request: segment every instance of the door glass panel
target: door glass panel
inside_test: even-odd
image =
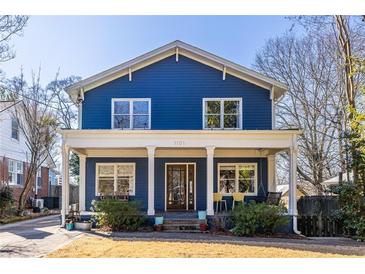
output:
[[[186,165],[168,165],[167,184],[167,209],[186,209]]]
[[[195,177],[194,179],[195,174],[194,169],[194,165],[188,165],[188,209],[190,210],[194,210],[194,191],[195,185],[194,187]]]

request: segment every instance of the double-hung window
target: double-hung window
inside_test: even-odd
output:
[[[151,123],[151,101],[149,98],[145,99],[124,99],[114,98],[112,101],[112,128],[117,129],[150,129]]]
[[[42,188],[42,183],[41,170],[41,166],[37,171],[36,178],[37,188]]]
[[[218,179],[219,177],[218,186],[218,192],[229,195],[236,192],[246,193],[246,195],[257,195],[257,163],[218,163]]]
[[[19,161],[9,159],[8,162],[8,178],[9,184],[14,185],[22,185],[23,167],[23,163]]]
[[[11,121],[11,138],[14,139],[19,140],[19,126],[18,122],[16,118],[12,118]]]
[[[102,196],[119,195],[135,195],[135,163],[97,163],[96,166],[96,196],[104,195]]]
[[[203,129],[242,129],[242,98],[204,98],[203,101]]]

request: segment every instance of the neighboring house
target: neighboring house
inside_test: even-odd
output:
[[[341,178],[338,176],[336,176],[331,178],[327,180],[326,180],[321,183],[325,190],[330,190],[331,187],[334,186],[338,185],[340,180],[339,178]],[[343,173],[342,177],[342,181],[344,182],[348,182],[353,180],[353,174],[351,171],[348,175],[348,173]]]
[[[301,197],[306,196],[314,196],[319,195],[318,191],[314,185],[310,183],[297,183],[296,199],[299,200]],[[289,204],[289,186],[288,184],[284,184],[282,185],[277,185],[276,190],[277,192],[281,192],[282,193],[281,200],[288,208]]]
[[[14,102],[0,102],[0,180],[0,184],[8,184],[13,189],[14,199],[17,202],[22,191],[23,190],[24,182],[27,172],[29,166],[28,161],[30,154],[29,150],[26,145],[25,139],[17,123],[12,114],[14,106]],[[48,196],[49,184],[49,179],[48,168],[53,165],[47,161],[37,172],[36,177],[34,180],[34,184],[28,197],[34,197],[36,193],[40,197]]]
[[[71,149],[80,156],[80,209],[84,211],[90,208],[92,200],[103,194],[114,194],[129,193],[130,200],[139,200],[143,209],[150,217],[168,211],[184,211],[206,210],[209,216],[214,215],[213,204],[213,192],[221,192],[230,205],[233,192],[244,192],[247,200],[266,196],[268,191],[275,191],[275,154],[285,150],[290,152],[290,183],[296,185],[296,172],[297,136],[301,132],[297,129],[275,130],[275,104],[284,94],[287,89],[286,85],[239,65],[180,41],[176,41],[79,82],[68,88],[68,92],[74,101],[79,103],[79,130],[65,129],[60,131],[63,137],[63,175],[64,189],[63,220],[68,209],[69,155]],[[288,210],[295,216],[297,205],[293,202]]]

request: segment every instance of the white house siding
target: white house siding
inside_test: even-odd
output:
[[[19,141],[11,138],[11,118],[12,116],[11,109],[10,109],[0,113],[0,156],[24,162],[27,162],[27,158],[29,157],[29,150],[26,145],[24,136],[20,131],[19,137]],[[0,112],[4,107],[5,103],[0,103]]]

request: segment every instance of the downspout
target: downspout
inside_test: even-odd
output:
[[[297,218],[297,213],[298,215],[297,208],[297,194],[296,196],[297,190],[297,150],[298,152],[297,143],[297,137],[298,136],[294,135],[292,140],[293,144],[293,146],[290,150],[291,155],[290,156],[290,162],[291,160],[290,166],[292,174],[291,173],[292,178],[290,178],[290,179],[292,186],[292,191],[291,195],[293,195],[292,199],[291,200],[291,206],[292,210],[291,211],[293,219],[292,228],[294,233],[301,236],[301,232],[297,229],[297,223],[298,225]]]
[[[302,232],[298,230],[297,227],[297,215],[293,215],[293,225],[292,229],[293,227],[293,232],[298,235],[303,235],[300,233]]]

